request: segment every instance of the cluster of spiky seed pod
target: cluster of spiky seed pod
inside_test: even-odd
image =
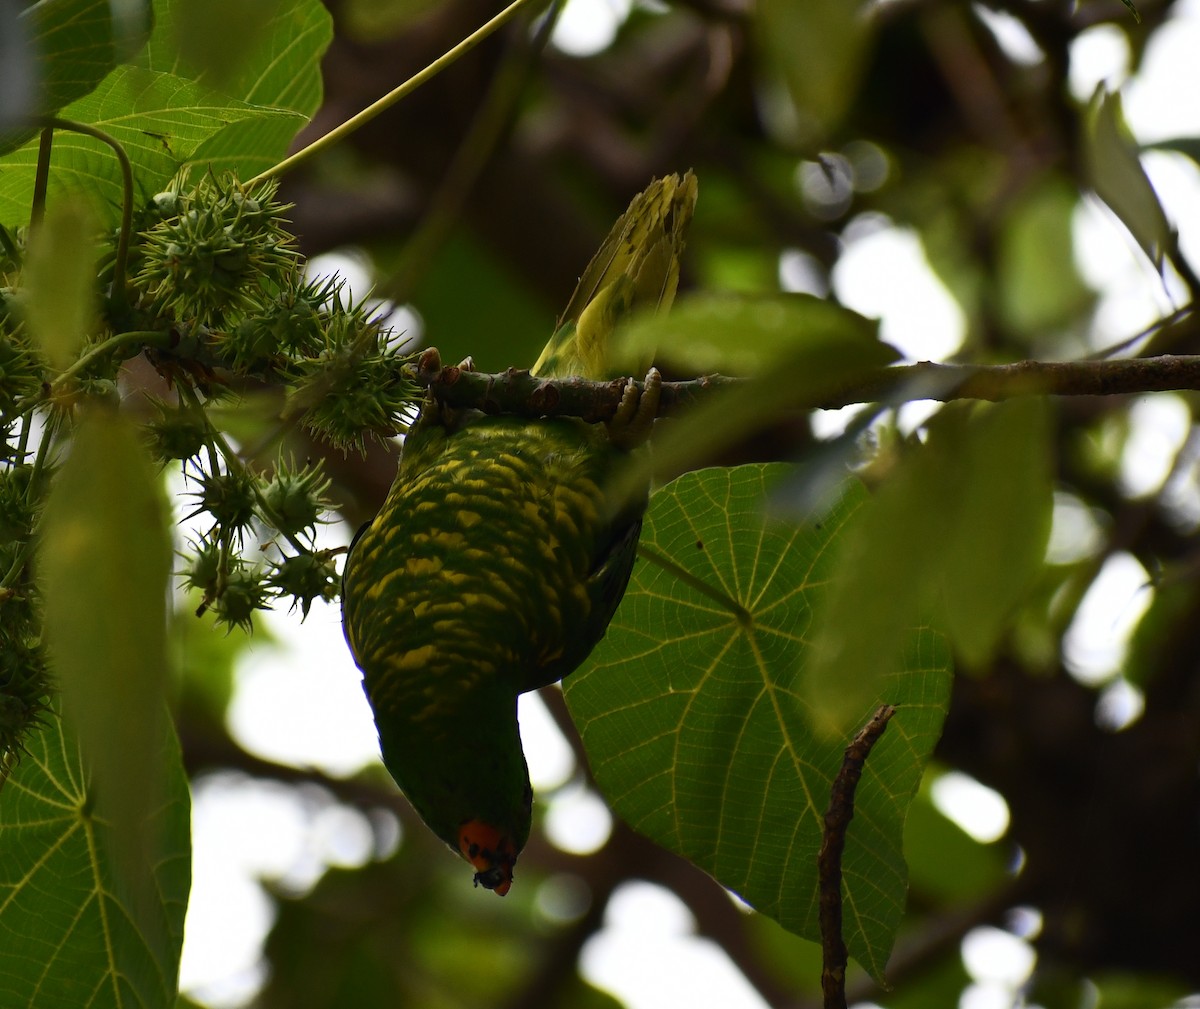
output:
[[[182,583],[221,624],[249,628],[254,611],[285,601],[307,613],[314,600],[337,596],[333,553],[316,548],[315,531],[326,510],[329,481],[319,466],[278,461],[262,470],[241,459],[212,417],[211,406],[267,385],[285,392],[282,426],[296,425],[343,450],[398,433],[399,419],[420,394],[404,372],[409,361],[375,314],[346,295],[340,279],[307,279],[273,184],[247,189],[236,182],[206,177],[195,187],[174,187],[155,196],[135,215],[125,276],[119,277],[115,250],[103,256],[97,282],[101,307],[98,332],[88,334],[68,378],[50,367],[31,338],[23,313],[24,234],[0,230],[0,779],[49,700],[51,685],[42,648],[40,604],[31,571],[38,517],[58,447],[69,430],[76,402],[99,395],[119,401],[118,374],[125,360],[144,351],[171,389],[142,419],[147,446],[160,463],[180,465],[194,496],[198,532],[183,563]]]
[[[166,373],[184,371],[207,389],[210,373],[281,382],[291,389],[287,413],[324,440],[342,448],[361,447],[366,435],[388,436],[397,433],[396,418],[419,394],[403,371],[410,358],[397,347],[375,314],[346,296],[340,278],[306,279],[284,216],[290,206],[277,202],[272,182],[247,193],[235,184],[206,179],[192,191],[159,193],[143,213],[141,239],[135,250],[133,268],[139,329],[170,329],[170,346],[154,348],[155,362]]]
[[[22,742],[47,708],[50,692],[50,679],[40,633],[40,610],[29,567],[41,499],[30,457],[29,437],[21,420],[23,406],[40,393],[45,376],[44,362],[32,344],[21,320],[21,296],[15,285],[24,253],[21,238],[0,229],[0,784],[22,749]]]
[[[47,707],[50,690],[50,679],[40,633],[40,611],[27,566],[40,503],[31,486],[32,466],[0,466],[0,783],[4,779],[11,761],[20,755],[22,741],[28,731],[39,723],[40,717]]]
[[[313,549],[314,533],[328,505],[324,496],[331,482],[318,465],[297,466],[280,462],[268,478],[235,466],[196,466],[192,476],[197,507],[193,513],[211,521],[210,528],[193,541],[183,576],[185,586],[201,595],[200,612],[211,608],[218,622],[250,629],[253,613],[285,598],[306,615],[315,599],[333,600],[338,592],[337,574],[332,551]],[[245,556],[246,542],[263,543],[259,562]]]

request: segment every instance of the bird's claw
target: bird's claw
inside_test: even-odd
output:
[[[646,375],[641,391],[633,380],[628,380],[623,389],[621,401],[613,418],[606,423],[610,439],[615,446],[627,451],[639,447],[648,439],[658,412],[661,396],[662,377],[657,369],[651,368]]]
[[[434,386],[430,385],[426,389],[425,395],[418,412],[418,416],[411,429],[415,430],[436,425],[452,429],[456,427],[464,415],[470,411],[465,408],[453,408],[441,402],[435,395]],[[453,384],[457,379],[459,372],[476,372],[476,366],[472,357],[466,357],[459,364],[443,367],[440,356],[435,347],[424,351],[419,361],[419,366],[422,370],[439,372],[439,384]]]

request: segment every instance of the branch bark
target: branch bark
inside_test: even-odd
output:
[[[945,402],[968,400],[1000,401],[1022,396],[1114,396],[1178,390],[1200,390],[1200,355],[1165,355],[1147,358],[1060,362],[1025,361],[999,365],[968,365],[925,362],[872,370],[839,388],[827,390],[819,397],[798,397],[793,406],[796,410],[834,409],[853,404],[879,402],[898,403],[925,399]],[[474,372],[458,366],[443,366],[435,349],[424,352],[412,368],[412,378],[441,404],[454,408],[473,408],[487,413],[537,417],[574,416],[595,423],[613,417],[628,379],[597,381],[577,377],[561,378],[535,377],[526,370],[511,369],[497,374]],[[659,416],[676,414],[719,391],[749,382],[769,381],[769,376],[752,379],[710,375],[690,380],[663,382]]]
[[[818,856],[819,892],[819,914],[823,960],[821,983],[824,1009],[846,1009],[845,975],[849,956],[842,933],[842,880],[841,861],[847,830],[854,813],[854,796],[868,755],[885,730],[896,709],[886,703],[879,708],[846,748],[842,765],[832,784],[829,804],[825,814],[822,841]]]

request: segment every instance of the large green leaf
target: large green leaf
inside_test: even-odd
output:
[[[245,179],[277,162],[319,102],[321,94],[319,60],[332,35],[328,12],[315,0],[287,5],[264,24],[253,45],[220,91],[199,82],[177,56],[178,11],[166,0],[154,4],[156,26],[136,65],[120,65],[60,112],[61,117],[97,127],[118,141],[130,158],[142,198],[160,190],[181,168],[193,165],[202,171],[235,170]],[[121,175],[112,150],[93,138],[58,130],[51,159],[50,192],[70,191],[85,196],[105,223],[115,223],[121,201]],[[0,223],[19,224],[28,220],[37,155],[36,139],[0,159]]]
[[[277,115],[264,118],[255,117],[232,122],[196,147],[185,163],[193,181],[209,171],[219,178],[223,172],[231,172],[240,180],[247,180],[270,168],[283,159],[303,120],[291,115]]]
[[[173,1005],[189,877],[189,799],[178,746],[166,716],[167,662],[167,605],[171,560],[166,508],[157,479],[133,426],[117,413],[94,408],[81,416],[68,458],[53,484],[42,524],[38,571],[45,603],[45,640],[60,693],[62,714],[37,735],[0,796],[0,1005],[44,1009],[79,1006],[164,1007]]]
[[[150,70],[204,80],[205,64],[222,56],[218,49],[231,50],[231,43],[238,42],[236,63],[212,83],[228,96],[255,105],[296,112],[310,117],[320,104],[322,92],[319,58],[332,38],[332,22],[327,8],[316,0],[248,4],[226,0],[216,4],[208,0],[154,0],[156,29],[136,64]]]
[[[305,119],[289,111],[269,110],[231,100],[184,78],[123,66],[114,71],[91,93],[63,110],[62,117],[96,126],[119,142],[132,162],[135,177],[145,197],[157,191],[190,159],[198,147],[232,123],[247,119],[269,120],[278,116],[291,120],[296,130]],[[110,149],[97,139],[65,131],[57,131],[51,160],[50,193],[66,191],[87,197],[94,212],[110,223],[116,221],[121,203],[121,178],[118,164]],[[0,161],[0,223],[23,223],[29,215],[38,147],[33,141]]]
[[[87,93],[114,68],[117,59],[110,0],[42,0],[24,11],[21,16],[22,27],[28,32],[28,43],[36,55],[36,65],[41,92],[37,113],[50,114]]]
[[[1075,263],[1072,230],[1072,222],[1079,199],[1078,189],[1064,178],[1050,176],[1040,184],[1030,188],[1015,202],[1005,220],[1000,236],[995,278],[999,299],[997,309],[1014,336],[1031,343],[1038,334],[1062,330],[1081,315],[1096,298],[1080,277]]]
[[[817,854],[829,790],[847,742],[816,731],[819,714],[804,699],[803,683],[814,631],[821,623],[840,544],[867,497],[860,485],[851,482],[838,502],[816,522],[770,520],[765,512],[769,490],[791,468],[777,465],[705,470],[683,476],[653,496],[643,533],[645,554],[661,563],[641,562],[608,634],[587,665],[564,682],[567,702],[582,735],[596,779],[617,812],[637,830],[695,862],[762,912],[804,937],[818,939]],[[858,713],[864,723],[879,703],[897,704],[899,711],[867,763],[844,856],[845,928],[849,950],[875,977],[880,978],[905,904],[906,872],[901,852],[903,820],[944,719],[950,678],[949,656],[940,636],[928,629],[913,630],[907,650]]]
[[[1091,186],[1131,233],[1147,257],[1160,269],[1171,231],[1165,212],[1140,160],[1137,145],[1125,123],[1119,94],[1110,93],[1100,83],[1087,107],[1084,151],[1086,172]]]
[[[30,740],[28,751],[0,791],[0,1004],[7,1009],[165,1009],[174,1006],[185,910],[190,883],[190,801],[177,742],[164,730],[164,745],[151,768],[162,779],[164,799],[153,811],[150,823],[158,838],[156,855],[145,864],[157,897],[151,910],[136,912],[114,869],[114,831],[97,813],[97,790],[85,767],[76,741],[57,716],[51,716],[46,727]],[[113,741],[120,742],[121,727],[113,726]],[[148,920],[155,932],[142,931]]]
[[[849,359],[858,354],[877,367],[892,363],[901,355],[893,348],[879,341],[879,323],[835,303],[809,295],[788,293],[763,296],[732,296],[723,294],[697,293],[681,297],[667,314],[646,313],[636,317],[618,332],[613,357],[625,364],[651,357],[681,371],[700,374],[755,375],[783,366],[791,357],[824,347]]]
[[[52,115],[64,106],[90,92],[116,65],[120,51],[135,48],[142,39],[142,8],[137,2],[123,5],[126,16],[114,25],[113,4],[108,0],[41,0],[25,9],[8,28],[17,35],[12,49],[3,49],[12,58],[9,70],[20,79],[6,77],[5,85],[9,93],[0,103],[0,107],[19,116],[35,114]],[[14,131],[0,138],[0,155],[22,145],[34,131],[29,129]],[[4,102],[18,100],[23,86],[29,88],[28,105],[9,110]]]
[[[643,316],[618,335],[619,354],[654,354],[656,359],[690,371],[751,372],[753,377],[708,396],[655,437],[655,450],[627,472],[629,489],[639,487],[649,473],[658,478],[696,467],[752,433],[786,416],[821,404],[848,385],[894,362],[900,353],[878,338],[878,322],[810,296],[728,297],[701,294],[683,298],[670,312]]]

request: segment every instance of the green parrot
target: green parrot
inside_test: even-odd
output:
[[[633,447],[645,439],[656,412],[660,379],[652,369],[642,394],[628,382],[617,417],[606,425],[569,418],[529,419],[441,409],[428,401],[404,443],[396,479],[379,514],[357,534],[345,563],[342,595],[344,631],[374,713],[385,767],[431,830],[473,866],[475,883],[504,896],[511,887],[514,865],[530,833],[532,793],[517,722],[517,695],[555,682],[578,668],[604,634],[630,578],[647,495],[617,500],[611,477]],[[615,323],[635,308],[653,306],[666,311],[676,294],[681,250],[698,191],[691,172],[657,180],[633,200],[586,269],[553,335],[531,370],[535,375],[609,378],[608,349]]]

